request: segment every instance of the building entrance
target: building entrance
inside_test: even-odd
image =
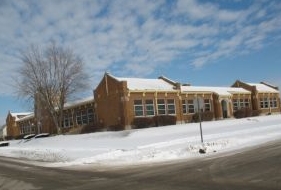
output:
[[[222,110],[222,114],[223,118],[228,118],[228,110],[227,101],[226,100],[222,100],[221,103]]]

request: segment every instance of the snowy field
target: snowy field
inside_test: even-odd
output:
[[[90,164],[105,166],[136,164],[142,164],[200,157],[236,150],[257,145],[274,140],[281,139],[281,115],[264,116],[240,119],[232,119],[208,122],[203,122],[202,125],[204,141],[204,145],[207,149],[206,154],[200,154],[199,150],[202,146],[201,141],[199,123],[184,124],[169,126],[117,132],[103,132],[79,135],[60,135],[51,137],[32,139],[28,141],[24,140],[19,140],[9,141],[10,146],[6,147],[0,147],[0,156],[22,158],[30,160],[43,162],[45,166],[53,167],[60,166],[66,166]]]

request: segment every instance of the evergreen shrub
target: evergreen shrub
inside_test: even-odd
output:
[[[133,126],[138,129],[151,127],[155,126],[155,125],[154,121],[152,117],[135,117],[132,123]]]
[[[234,117],[236,118],[240,118],[251,117],[253,112],[251,108],[243,108],[236,110],[234,113]]]
[[[171,125],[175,125],[177,120],[176,116],[172,115],[157,115],[159,116],[154,116],[154,119],[153,117],[155,124],[155,126],[164,126]]]
[[[204,111],[206,112],[202,112],[201,115],[201,121],[212,121],[214,118],[214,113],[211,111]],[[192,118],[193,122],[199,122],[199,113],[195,113]]]

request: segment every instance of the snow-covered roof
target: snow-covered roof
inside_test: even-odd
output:
[[[260,92],[266,92],[275,93],[279,93],[279,91],[271,87],[261,83],[245,83],[251,86],[256,86],[257,91]]]
[[[121,81],[127,81],[127,86],[129,90],[149,90],[166,91],[175,91],[174,86],[165,81],[161,79],[152,79],[134,78],[124,78],[114,77],[116,80]]]
[[[240,93],[241,94],[250,94],[250,92],[242,88],[228,87],[213,87],[195,86],[182,86],[181,88],[182,92],[200,92],[215,93],[221,96],[228,96],[234,94]]]
[[[92,96],[88,96],[90,97],[87,97],[83,99],[77,100],[72,102],[68,102],[64,104],[64,107],[65,109],[71,107],[81,105],[92,102],[94,101],[94,97]]]
[[[16,118],[16,121],[28,115],[33,114],[33,112],[26,112],[14,113],[10,112],[11,116]]]
[[[31,113],[31,114],[24,116],[16,120],[16,121],[20,122],[18,121],[23,121],[29,119],[34,118],[34,113]]]

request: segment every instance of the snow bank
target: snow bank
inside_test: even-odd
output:
[[[19,140],[9,141],[10,147],[0,147],[0,156],[23,158],[31,160],[47,162],[46,166],[65,166],[87,164],[110,165],[138,164],[143,163],[158,162],[206,156],[207,155],[253,146],[272,140],[281,139],[281,115],[272,115],[270,116],[265,116],[241,119],[235,119],[207,122],[202,122],[204,145],[207,149],[207,153],[204,155],[199,154],[199,149],[202,148],[199,125],[198,123],[186,124],[135,130],[130,130],[118,132],[105,132],[77,135],[62,135],[45,138],[35,138],[28,141],[24,140]]]

